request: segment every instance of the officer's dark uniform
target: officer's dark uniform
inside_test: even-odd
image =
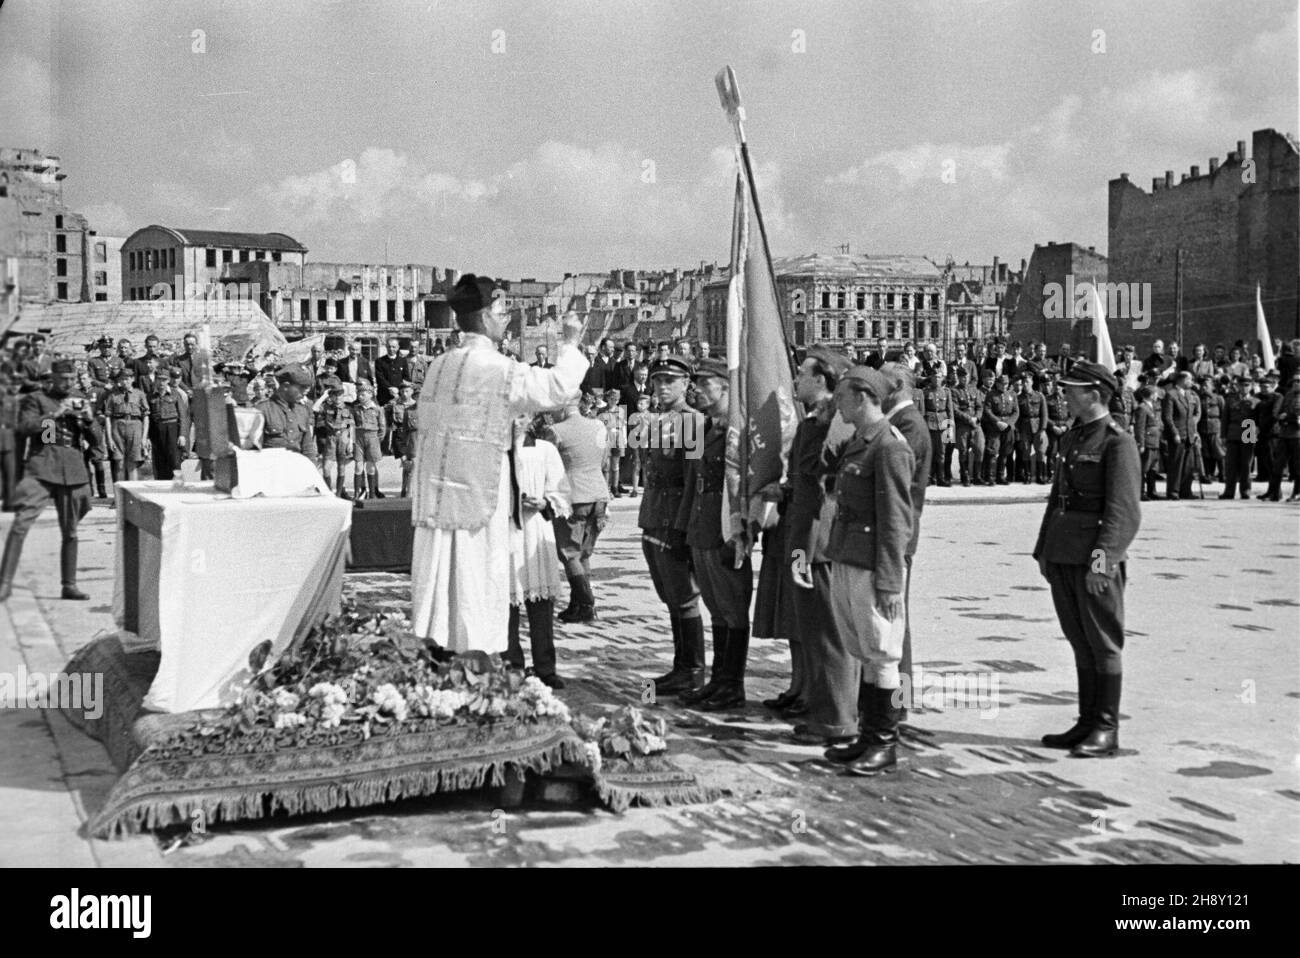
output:
[[[710,681],[697,692],[685,693],[683,701],[708,712],[740,707],[745,704],[744,679],[750,628],[749,608],[753,589],[753,572],[748,554],[736,570],[734,546],[725,542],[725,530],[732,517],[723,515],[723,496],[726,480],[726,426],[705,418],[702,456],[686,459],[684,486],[677,527],[685,529],[699,591],[711,616],[714,653]],[[727,379],[726,364],[710,359],[699,362],[692,379],[708,377]]]
[[[18,428],[20,399],[11,389],[10,384],[0,384],[0,502],[4,512],[11,512],[15,508],[13,503],[17,484]]]
[[[1122,681],[1123,609],[1127,551],[1140,525],[1140,470],[1136,443],[1107,413],[1097,420],[1074,425],[1061,441],[1061,457],[1033,555],[1044,566],[1060,625],[1074,653],[1080,698],[1080,718],[1067,733],[1043,737],[1049,747],[1071,748],[1077,757],[1093,757],[1113,754],[1117,746],[1118,715]],[[1080,361],[1062,381],[1063,385],[1118,387],[1113,375],[1100,364]],[[1089,577],[1106,585],[1096,595],[1088,592]]]
[[[93,415],[89,402],[77,391],[66,394],[82,402],[82,410],[56,415],[65,396],[55,394],[48,387],[22,396],[19,412],[18,432],[29,440],[29,452],[24,477],[17,485],[15,499],[17,513],[9,532],[0,566],[0,602],[8,598],[26,535],[47,504],[53,500],[58,516],[62,540],[60,559],[62,594],[65,599],[87,599],[87,595],[77,590],[77,525],[91,508],[88,476],[83,455],[83,444],[88,443]],[[75,368],[71,360],[57,360],[51,370],[56,374],[71,373]]]
[[[923,392],[923,414],[930,436],[931,452],[930,483],[945,487],[950,486],[951,477],[947,470],[947,458],[944,454],[945,444],[943,437],[945,429],[950,428],[955,418],[952,394],[945,386],[928,385]]]
[[[981,421],[983,412],[984,394],[979,388],[970,382],[968,377],[963,380],[959,371],[959,385],[951,392],[955,425],[955,438],[958,451],[960,478],[963,486],[969,486],[972,481],[979,481],[985,447]]]
[[[278,395],[260,403],[256,407],[264,416],[263,448],[286,448],[298,452],[314,461],[315,456],[314,432],[311,408],[301,401],[291,406]],[[299,365],[282,369],[277,375],[278,379],[291,381],[305,390],[311,387],[311,378]]]
[[[1223,425],[1225,442],[1224,490],[1219,499],[1233,499],[1239,486],[1243,500],[1249,497],[1251,482],[1251,466],[1259,434],[1255,413],[1258,402],[1252,395],[1242,396],[1238,394],[1227,398],[1224,405]]]
[[[1123,430],[1131,434],[1133,430],[1133,421],[1136,404],[1135,392],[1127,385],[1127,382],[1122,382],[1119,387],[1119,391],[1112,397],[1109,405],[1110,415]]]
[[[1224,397],[1215,391],[1212,385],[1208,385],[1198,393],[1201,403],[1202,415],[1199,428],[1202,445],[1202,464],[1203,474],[1208,478],[1221,477],[1224,452],[1222,434],[1222,419],[1225,402]]]
[[[1007,463],[1011,454],[1016,434],[1016,425],[1019,415],[1019,407],[1015,395],[1009,390],[1002,390],[996,380],[985,397],[983,417],[986,448],[985,457],[985,485],[1008,484],[1006,475]],[[998,422],[1007,422],[1008,428],[1002,431],[998,428]]]
[[[1048,415],[1046,397],[1026,381],[1023,391],[1017,396],[1018,410],[1016,429],[1020,476],[1016,478],[1025,483],[1032,482],[1047,483],[1045,472],[1047,442],[1045,432]]]
[[[658,598],[668,607],[674,643],[674,666],[670,672],[655,679],[656,690],[664,694],[693,690],[703,684],[704,640],[698,604],[699,591],[694,575],[680,509],[684,494],[686,455],[682,435],[693,430],[690,440],[703,442],[703,417],[685,405],[680,412],[661,411],[651,426],[658,447],[641,449],[646,485],[638,516],[643,550]],[[672,356],[653,362],[649,375],[689,376],[692,368],[683,358]]]
[[[1060,441],[1072,424],[1072,417],[1069,411],[1069,406],[1063,391],[1058,387],[1050,394],[1044,393],[1047,411],[1046,429],[1047,443],[1046,459],[1048,477],[1054,474],[1060,447]]]

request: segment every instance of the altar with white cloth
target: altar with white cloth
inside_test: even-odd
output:
[[[237,699],[242,684],[250,677],[249,652],[269,640],[272,657],[339,605],[352,512],[351,503],[330,495],[236,498],[217,492],[211,481],[181,485],[161,480],[117,483],[117,542],[113,612],[126,644],[157,647],[162,659],[143,705],[149,710],[171,713],[227,706]]]

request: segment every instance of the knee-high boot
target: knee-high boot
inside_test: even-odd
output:
[[[652,679],[657,694],[662,693],[679,692],[685,687],[681,684],[683,676],[681,627],[679,617],[670,614],[673,648],[673,664],[669,672]],[[674,686],[671,690],[667,686]]]
[[[402,474],[400,498],[409,498],[410,485],[413,467],[413,463],[405,462],[402,465]]]
[[[744,684],[749,640],[749,630],[747,626],[740,628],[727,628],[726,633],[726,647],[723,662],[724,667],[723,680],[712,694],[697,705],[700,710],[710,712],[743,709],[746,703]]]
[[[723,621],[712,621],[713,655],[709,681],[702,686],[698,685],[683,693],[680,698],[684,704],[693,705],[703,701],[713,694],[723,680],[725,669],[724,663],[729,635],[726,625]]]
[[[1071,749],[1070,756],[1082,758],[1112,757],[1119,748],[1118,737],[1119,711],[1123,675],[1100,673],[1095,676],[1096,692],[1091,727],[1086,737]]]
[[[72,539],[63,541],[60,554],[61,584],[61,597],[66,600],[88,600],[89,596],[77,588],[77,568],[78,540]]]
[[[1090,669],[1077,669],[1079,705],[1078,716],[1074,725],[1068,731],[1058,734],[1046,734],[1041,739],[1043,745],[1050,748],[1070,749],[1084,740],[1090,732],[1097,688],[1096,673]]]
[[[25,533],[17,534],[11,529],[5,543],[3,556],[0,560],[0,603],[5,601],[11,596],[13,583],[25,540]]]

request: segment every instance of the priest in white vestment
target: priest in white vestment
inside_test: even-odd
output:
[[[447,299],[462,335],[458,347],[439,355],[429,364],[419,399],[419,423],[413,491],[412,621],[414,632],[454,652],[504,652],[507,647],[511,572],[510,525],[514,502],[508,458],[514,417],[560,406],[576,395],[590,363],[578,347],[584,324],[574,315],[565,317],[555,365],[548,369],[525,365],[496,349],[509,323],[500,288],[489,278],[466,274]]]

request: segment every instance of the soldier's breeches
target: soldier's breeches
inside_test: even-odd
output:
[[[829,736],[853,734],[858,729],[858,700],[862,665],[852,654],[836,628],[831,605],[831,564],[816,563],[809,567],[814,589],[794,587],[794,608],[797,631],[802,638],[807,669],[805,682],[810,724],[817,725],[819,731]]]
[[[976,464],[982,458],[985,448],[984,436],[981,430],[970,427],[965,428],[957,427],[955,434],[956,444],[959,451],[960,461],[965,464],[969,453],[974,452]]]
[[[905,625],[902,617],[892,621],[883,615],[877,604],[874,573],[870,570],[833,562],[831,574],[831,605],[835,626],[850,653],[863,664],[863,680],[880,688],[894,689],[900,686],[899,665],[901,660]]]
[[[750,625],[749,610],[753,587],[752,565],[748,555],[744,558],[741,569],[734,569],[733,550],[727,547],[705,549],[692,548],[691,552],[701,595],[713,621],[726,623],[729,628],[748,630]]]
[[[45,483],[28,475],[16,486],[14,502],[17,510],[10,535],[25,536],[46,506],[53,501],[58,516],[62,540],[68,542],[77,540],[77,524],[91,509],[89,485],[67,486]]]
[[[672,548],[666,548],[658,541],[663,534],[663,530],[655,530],[650,537],[642,536],[643,551],[657,596],[668,608],[670,614],[683,618],[699,618],[698,600],[700,595],[692,569],[689,548],[683,543]]]
[[[1088,565],[1067,565],[1048,562],[1047,577],[1060,625],[1073,650],[1077,667],[1081,670],[1105,674],[1120,674],[1122,670],[1125,568],[1121,562],[1117,575],[1110,577],[1108,587],[1098,595],[1089,594],[1086,587]]]
[[[556,535],[557,551],[567,576],[573,577],[590,574],[590,558],[594,551],[600,532],[598,524],[605,514],[606,502],[600,502],[575,504],[568,518],[556,518],[553,523]]]

